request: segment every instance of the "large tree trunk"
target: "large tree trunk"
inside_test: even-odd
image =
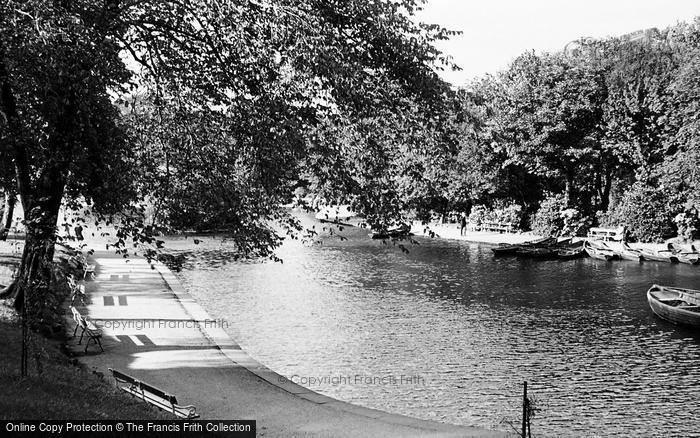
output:
[[[27,229],[25,245],[20,266],[18,280],[18,290],[14,304],[17,311],[26,311],[29,327],[33,330],[39,330],[50,331],[54,320],[54,316],[57,306],[61,304],[52,296],[51,286],[53,269],[53,261],[56,238],[56,226],[60,204],[54,200],[54,202],[46,202],[41,210],[34,210],[26,215]],[[34,217],[37,211],[41,212],[41,217]]]
[[[603,211],[607,211],[609,206],[611,189],[612,189],[613,175],[613,170],[612,166],[606,167],[606,173],[605,184],[603,188],[601,199],[601,208]]]
[[[574,193],[574,182],[573,172],[567,171],[565,178],[565,193],[564,191],[566,207],[569,208],[575,205]]]
[[[16,198],[13,193],[9,190],[5,189],[4,194],[4,207],[2,219],[2,223],[0,223],[0,240],[5,241],[12,225],[12,221],[14,214],[14,210],[16,202]]]
[[[30,354],[35,360],[37,373],[41,374],[42,367],[40,351],[36,349],[33,332],[38,331],[42,332],[46,335],[51,335],[60,324],[58,320],[58,308],[61,303],[54,295],[52,287],[53,269],[53,260],[56,237],[56,226],[64,184],[60,184],[61,197],[51,196],[42,198],[35,208],[25,210],[25,221],[27,229],[24,252],[21,261],[14,306],[22,314],[22,343],[20,373],[23,378],[29,375],[28,365]]]

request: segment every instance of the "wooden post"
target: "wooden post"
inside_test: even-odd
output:
[[[25,305],[23,305],[21,316],[21,330],[22,340],[21,359],[20,374],[21,378],[27,377],[28,373],[27,367],[28,347],[27,343],[28,335],[28,327],[26,307],[26,299],[25,301]]]
[[[525,381],[524,384],[523,400],[523,404],[522,425],[521,438],[526,438],[527,412],[528,399],[527,396],[527,381]]]

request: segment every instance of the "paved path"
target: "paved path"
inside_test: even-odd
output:
[[[158,263],[153,270],[144,259],[131,259],[127,264],[122,258],[106,253],[96,253],[93,259],[97,266],[95,280],[87,282],[88,301],[81,311],[103,329],[104,354],[92,346],[86,355],[73,339],[68,346],[82,355],[81,361],[111,378],[107,368],[114,368],[175,394],[181,404],[194,404],[204,419],[257,419],[258,436],[285,437],[506,437],[504,433],[424,421],[349,404],[324,396],[292,383],[250,358],[194,300],[167,268]]]
[[[502,233],[488,232],[466,231],[462,235],[459,224],[432,224],[427,227],[419,222],[413,222],[411,232],[419,236],[429,236],[427,230],[431,231],[441,238],[447,239],[468,241],[468,242],[492,244],[495,245],[501,243],[518,244],[534,240],[540,239],[540,236],[530,233]]]

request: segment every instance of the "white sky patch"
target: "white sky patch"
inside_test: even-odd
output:
[[[441,76],[456,86],[463,85],[471,79],[504,69],[517,56],[527,50],[533,50],[537,52],[562,50],[567,43],[582,37],[603,38],[609,36],[617,36],[652,27],[662,29],[682,21],[690,22],[700,14],[700,1],[695,0],[517,0],[429,0],[418,17],[420,21],[439,24],[451,30],[462,30],[463,34],[437,46],[444,52],[453,56],[454,60],[463,70],[458,72],[445,71]]]

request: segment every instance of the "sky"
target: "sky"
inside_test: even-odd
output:
[[[463,31],[462,35],[454,37],[448,42],[436,44],[442,51],[453,56],[454,60],[463,70],[458,72],[447,71],[442,74],[443,78],[457,86],[463,85],[472,79],[505,69],[515,57],[527,50],[533,50],[537,52],[562,50],[568,42],[584,37],[600,38],[622,35],[639,30],[655,27],[661,29],[682,21],[690,22],[696,16],[700,16],[700,0],[531,0],[429,0],[417,17],[420,21],[439,24],[449,29]]]

